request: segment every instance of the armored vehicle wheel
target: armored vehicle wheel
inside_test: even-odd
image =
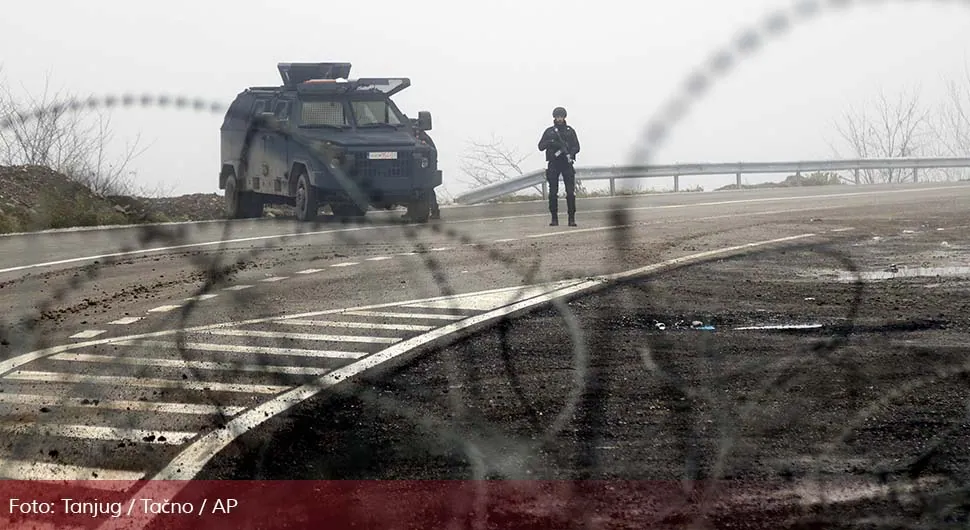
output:
[[[408,204],[406,217],[413,222],[425,223],[429,220],[430,214],[430,209],[429,196],[423,193],[420,197],[412,201]]]
[[[240,219],[261,217],[263,212],[263,204],[261,199],[256,193],[249,191],[239,191],[235,177],[230,177],[226,182],[225,195],[227,214],[228,218],[233,219]]]
[[[318,194],[311,184],[306,173],[300,173],[297,183],[295,198],[295,206],[297,218],[301,221],[312,221],[316,219],[319,211],[319,205]]]

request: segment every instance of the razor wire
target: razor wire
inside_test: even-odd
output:
[[[685,117],[693,104],[713,89],[717,81],[770,42],[829,9],[886,4],[890,2],[815,1],[806,0],[772,13],[759,25],[744,30],[736,42],[716,50],[709,61],[695,70],[643,130],[631,157],[635,164],[647,164],[676,124]],[[595,447],[601,440],[595,424],[602,419],[609,397],[610,374],[599,368],[590,369],[590,362],[601,360],[623,347],[601,336],[597,351],[589,351],[582,324],[567,303],[557,300],[553,305],[570,334],[576,371],[575,385],[561,412],[540,438],[546,443],[560,432],[577,410],[586,418],[581,424],[583,447],[578,463],[581,476],[596,474],[600,468]],[[79,112],[85,109],[147,107],[222,114],[227,106],[220,103],[180,95],[129,95],[92,97],[0,120],[0,129],[7,129],[17,121],[35,120],[47,112],[66,109]],[[475,240],[474,235],[438,225],[417,226],[400,221],[401,233],[420,250],[425,250],[418,240],[422,233],[441,235],[471,247],[523,277],[527,284],[539,280],[541,261],[538,257],[530,264],[523,258],[505,254]],[[221,261],[231,251],[223,246],[213,252],[214,256],[192,257],[191,261],[203,274],[204,284],[195,294],[204,294],[224,285],[234,266]],[[862,303],[863,283],[856,281],[854,302],[848,309],[846,330],[818,348],[812,360],[825,359],[843,349],[852,336],[852,327]],[[682,380],[672,376],[656,354],[665,350],[664,344],[648,343],[645,350],[657,376],[686,398],[697,399],[699,395]],[[87,268],[87,278],[78,276],[51,297],[38,313],[64,300],[85,281],[94,280],[117,261],[110,258],[100,266]],[[628,304],[661,312],[649,282],[626,281]],[[175,245],[185,237],[184,228],[144,227],[140,244],[146,245],[156,242]],[[630,228],[615,231],[616,262],[635,266],[637,258],[628,251],[636,245]],[[501,470],[490,469],[481,454],[490,453],[487,440],[467,444],[467,456],[478,463],[473,478],[481,479]],[[456,293],[442,264],[430,254],[423,254],[425,266],[445,296]],[[500,348],[508,378],[520,400],[527,402],[525,390],[514,367],[514,359],[507,344]],[[459,359],[446,352],[445,359],[451,383],[460,384],[462,374],[470,369],[461,367],[472,355]],[[357,390],[352,395],[366,403],[372,402],[380,408],[402,410],[400,404]],[[366,204],[366,190],[359,189],[353,180],[338,172],[337,177],[361,204]],[[713,231],[655,245],[653,251],[659,254],[678,244],[725,231]],[[630,226],[629,213],[620,202],[615,202],[614,226]],[[263,248],[240,254],[235,261],[254,259],[277,250],[270,241]],[[841,261],[852,270],[858,269],[846,253],[826,249],[820,254]],[[413,422],[429,422],[436,433],[448,428],[439,421],[411,413]],[[337,232],[335,240],[349,247],[363,243],[351,234]],[[187,325],[189,315],[198,309],[190,303],[181,314],[178,325]],[[236,304],[245,305],[252,303],[257,295],[236,293]],[[764,391],[780,388],[782,380],[765,381]],[[300,226],[299,231],[326,226],[319,222]],[[36,319],[27,318],[23,326],[28,331],[36,325]],[[695,434],[689,428],[682,438],[687,445]],[[721,448],[720,457],[724,459],[731,450],[726,446]],[[542,450],[542,442],[527,450],[534,453]],[[231,223],[226,223],[223,239],[228,239]],[[508,322],[503,322],[498,329],[508,333]],[[476,353],[475,344],[470,341],[466,346]],[[318,146],[306,145],[307,149],[319,151]],[[688,461],[684,467],[697,469]],[[125,246],[125,252],[138,248]],[[461,407],[458,398],[452,406]],[[592,388],[592,396],[583,391]],[[828,362],[839,362],[833,356]]]

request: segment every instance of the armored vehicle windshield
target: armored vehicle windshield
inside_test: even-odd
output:
[[[408,125],[408,120],[391,101],[380,96],[349,96],[306,97],[300,102],[299,127],[310,128],[322,127],[343,129],[353,127],[360,128],[372,128],[387,127],[396,129]]]

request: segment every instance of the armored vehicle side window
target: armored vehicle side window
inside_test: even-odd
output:
[[[345,126],[349,125],[344,106],[342,102],[328,101],[304,101],[301,105],[301,125],[306,126]]]
[[[281,101],[276,104],[274,111],[275,116],[280,120],[284,120],[288,119],[289,115],[289,101]]]
[[[384,124],[399,125],[402,123],[394,108],[388,105],[386,101],[378,100],[372,100],[368,101],[353,101],[351,103],[356,119],[358,125],[363,126],[376,123]]]
[[[257,100],[254,106],[253,111],[254,116],[261,114],[265,110],[266,106],[266,100]]]

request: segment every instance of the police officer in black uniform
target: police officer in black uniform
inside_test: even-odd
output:
[[[539,151],[545,151],[548,164],[546,172],[546,176],[549,187],[549,209],[551,216],[550,226],[558,226],[558,200],[559,180],[560,174],[565,186],[569,226],[577,226],[575,219],[576,206],[575,197],[575,171],[573,165],[576,156],[580,151],[580,144],[575,130],[566,123],[566,110],[562,107],[556,107],[553,111],[554,124],[546,129],[543,133],[538,144]]]

